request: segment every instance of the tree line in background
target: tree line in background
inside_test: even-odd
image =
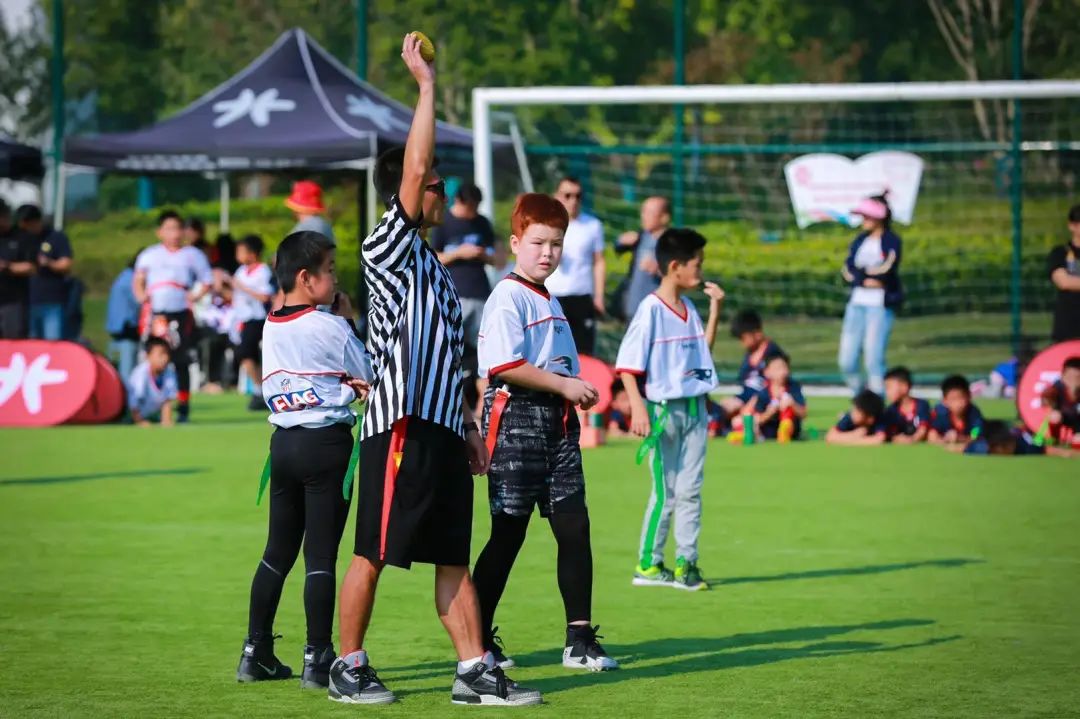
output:
[[[688,0],[686,78],[689,83],[868,82],[926,80],[984,80],[1010,77],[1010,40],[1013,23],[1011,0],[815,0]],[[672,82],[673,3],[663,0],[558,0],[511,4],[500,0],[412,0],[408,3],[369,1],[369,81],[392,96],[405,99],[411,96],[411,82],[397,57],[402,33],[421,28],[437,42],[442,113],[452,122],[468,125],[471,88],[479,85],[652,84]],[[286,29],[299,25],[348,65],[356,67],[356,0],[159,0],[99,0],[65,3],[65,87],[69,101],[94,96],[99,131],[128,130],[143,126],[186,105],[248,63]],[[11,134],[33,140],[49,124],[49,0],[38,0],[36,24],[16,33],[5,27],[0,38],[0,112],[7,117]],[[1077,74],[1076,6],[1073,0],[1023,0],[1026,76],[1046,79]],[[980,127],[985,135],[997,135],[1003,122],[1000,108],[977,108]],[[554,110],[548,120],[588,125],[589,117],[564,116]]]

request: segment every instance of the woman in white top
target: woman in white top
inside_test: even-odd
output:
[[[891,214],[885,195],[864,199],[852,212],[861,217],[863,230],[852,242],[841,273],[852,289],[845,312],[839,350],[839,366],[852,393],[856,394],[866,387],[879,394],[883,393],[886,368],[886,351],[896,312],[904,298],[898,271],[901,259],[901,238],[891,230]],[[866,373],[865,385],[858,365],[861,353]]]

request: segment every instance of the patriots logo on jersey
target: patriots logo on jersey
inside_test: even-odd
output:
[[[714,371],[710,369],[690,369],[684,373],[684,377],[692,377],[699,380],[706,381],[711,380]]]
[[[288,412],[308,409],[322,405],[324,401],[312,388],[300,391],[288,392],[271,397],[268,403],[273,412]]]
[[[558,356],[550,359],[547,363],[549,367],[553,365],[563,369],[569,373],[572,369],[572,359],[567,356]]]

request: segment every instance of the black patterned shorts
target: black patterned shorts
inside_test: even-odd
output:
[[[528,516],[538,505],[541,516],[548,517],[554,512],[585,512],[584,480],[579,442],[580,426],[575,409],[562,398],[555,395],[510,387],[511,396],[502,414],[488,475],[489,503],[492,515],[502,512],[516,516]],[[490,386],[485,395],[483,433],[487,436],[496,388]]]

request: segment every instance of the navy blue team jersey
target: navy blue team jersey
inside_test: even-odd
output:
[[[931,423],[931,405],[925,400],[917,398],[910,398],[913,403],[906,412],[902,406],[903,400],[894,403],[885,410],[884,417],[885,430],[890,438],[899,435],[911,436],[922,426]]]
[[[1044,446],[1035,445],[1031,437],[1028,433],[1014,430],[1015,442],[1014,448],[1012,453],[1014,456],[1033,455],[1045,455],[1046,451]],[[979,438],[967,445],[964,450],[964,454],[977,455],[986,455],[990,454],[990,448],[988,443],[985,438]]]
[[[753,395],[756,399],[756,411],[760,413],[766,409],[774,402],[779,402],[783,393],[774,397],[770,389],[767,385]],[[780,420],[780,413],[776,413],[771,420],[762,424],[759,428],[763,437],[767,439],[777,439]],[[790,395],[797,406],[805,407],[806,403],[801,386],[797,381],[789,380],[785,389],[786,393]],[[793,421],[794,427],[794,437],[799,437],[801,433],[801,419],[796,416]]]
[[[769,358],[783,353],[782,348],[771,340],[765,339],[763,347],[753,352],[746,352],[738,372],[737,381],[743,386],[737,398],[745,403],[764,389],[767,383],[763,375],[764,370]]]
[[[857,427],[849,411],[840,418],[835,427],[839,432],[851,432],[856,430]],[[868,435],[873,435],[878,433],[887,431],[887,425],[883,418],[876,418],[874,424],[866,430]]]
[[[959,435],[970,435],[977,430],[981,432],[984,420],[980,410],[973,404],[969,405],[964,417],[960,418],[953,417],[945,405],[939,403],[934,409],[931,416],[931,429],[943,436],[950,431],[955,429]]]

